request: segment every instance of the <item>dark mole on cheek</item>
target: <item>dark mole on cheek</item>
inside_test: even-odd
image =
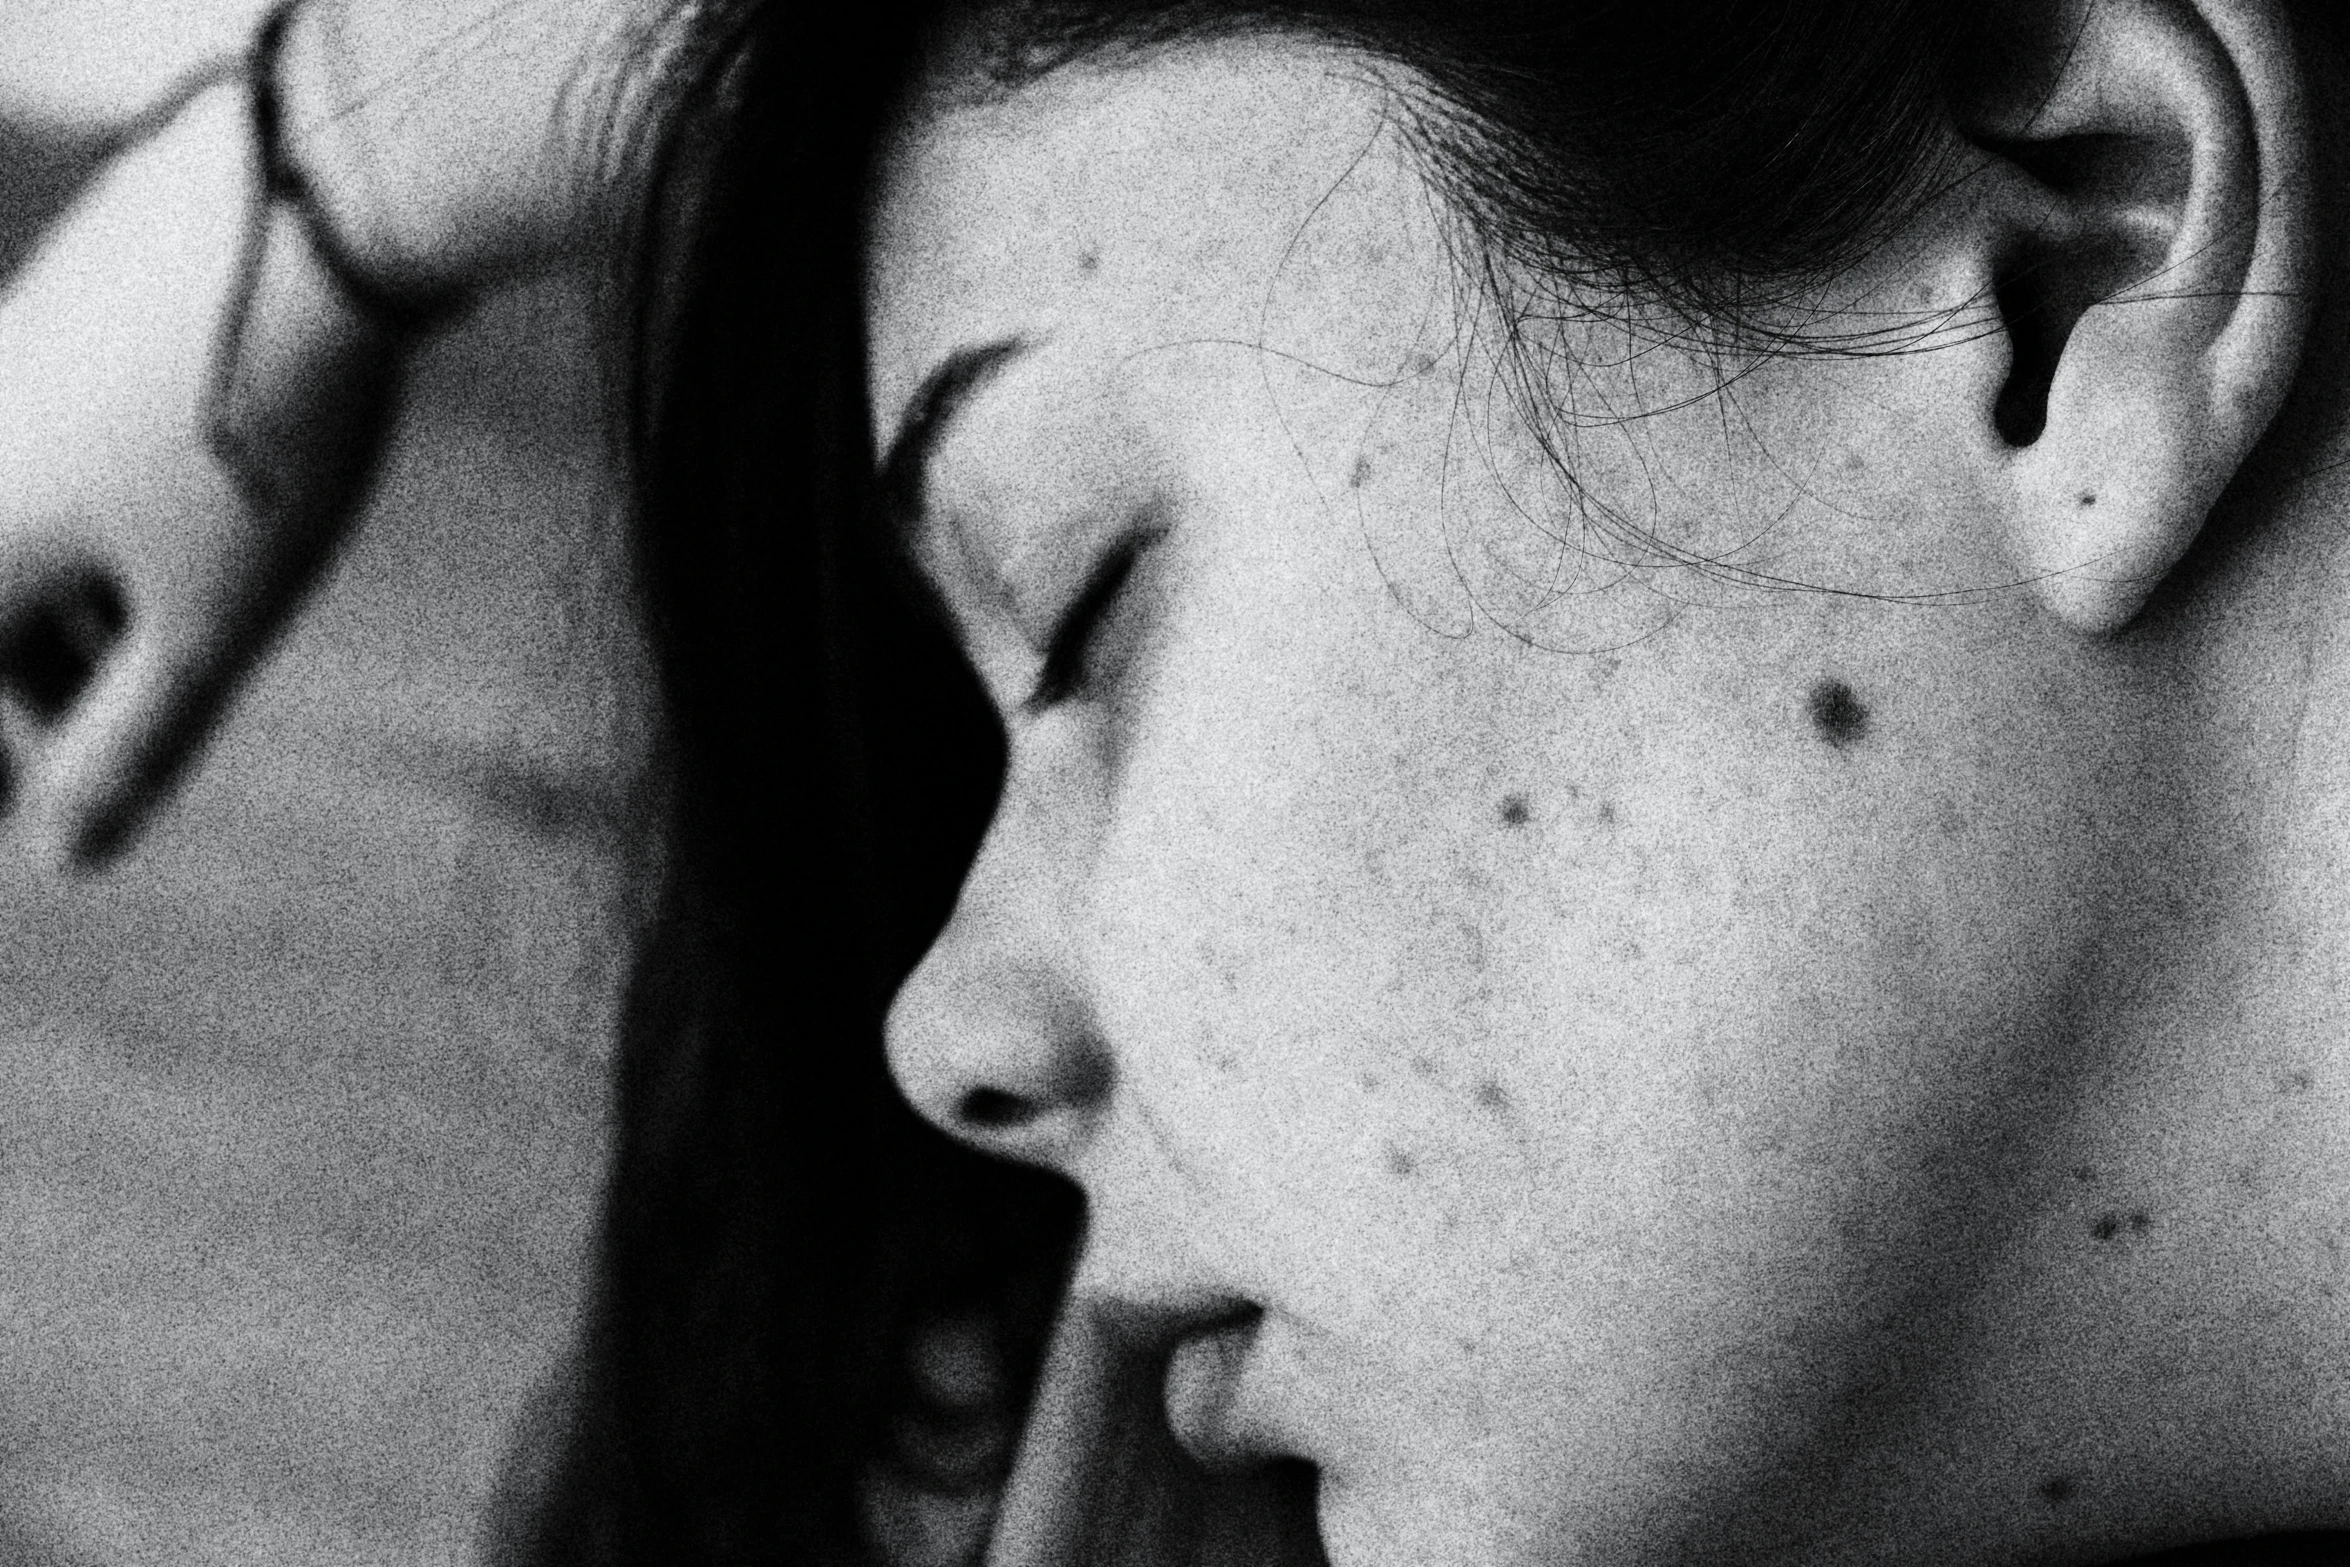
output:
[[[1518,827],[1525,825],[1530,818],[1530,807],[1525,795],[1512,793],[1503,797],[1499,809],[1500,819],[1505,826]]]
[[[1848,684],[1831,679],[1822,681],[1812,689],[1808,702],[1808,713],[1821,735],[1833,748],[1842,749],[1865,737],[1869,723],[1869,712]]]
[[[2078,498],[2078,504],[2083,507],[2093,506],[2097,499],[2096,494],[2084,492]]]
[[[1416,1160],[1410,1152],[1400,1147],[1389,1147],[1386,1156],[1386,1164],[1390,1173],[1398,1177],[1408,1177],[1414,1174],[1417,1168]]]
[[[1488,1077],[1480,1082],[1475,1091],[1476,1102],[1483,1109],[1498,1114],[1506,1114],[1512,1106],[1506,1090],[1498,1080]]]
[[[2077,1486],[2069,1476],[2057,1475],[2045,1480],[2038,1488],[2039,1496],[2050,1505],[2059,1505],[2070,1500],[2076,1494]]]

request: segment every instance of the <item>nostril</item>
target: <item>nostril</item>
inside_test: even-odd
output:
[[[49,596],[23,616],[0,648],[0,683],[14,690],[33,715],[44,724],[56,721],[75,702],[128,622],[127,610],[120,588],[107,577],[90,575]]]
[[[982,1087],[972,1090],[964,1096],[959,1107],[959,1117],[965,1125],[984,1130],[1008,1130],[1025,1124],[1035,1113],[1031,1102],[1019,1096],[999,1089]]]

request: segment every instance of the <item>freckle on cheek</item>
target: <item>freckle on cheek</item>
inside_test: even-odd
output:
[[[1854,690],[1843,681],[1827,678],[1812,688],[1807,704],[1808,714],[1821,737],[1835,749],[1844,749],[1866,737],[1870,726],[1870,714]]]
[[[1524,794],[1513,793],[1503,796],[1499,809],[1500,820],[1506,827],[1523,827],[1531,818],[1530,804]]]
[[[1389,1147],[1386,1156],[1386,1164],[1390,1173],[1400,1178],[1409,1177],[1415,1173],[1417,1168],[1416,1158],[1406,1149],[1399,1147]]]

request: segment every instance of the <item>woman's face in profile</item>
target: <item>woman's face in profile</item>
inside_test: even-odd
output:
[[[914,1102],[959,1136],[1066,1173],[1090,1201],[1078,1301],[1178,1328],[1168,1402],[1178,1436],[1211,1463],[1285,1454],[1313,1461],[1332,1560],[1417,1567],[1605,1558],[1823,1499],[1849,1453],[1927,1469],[1960,1393],[1906,1381],[1921,1361],[2025,1375],[2064,1347],[1972,1343],[1953,1305],[1990,1279],[2061,1275],[2059,1243],[2013,1242],[2008,1216],[2041,1204],[2082,1080],[2065,1008],[2098,960],[2122,790],[2156,764],[2116,748],[2139,697],[2109,663],[2032,615],[1954,448],[2002,351],[1960,328],[1908,359],[1795,356],[1741,368],[1490,279],[1369,66],[1306,44],[1188,46],[1121,69],[1072,68],[990,101],[939,93],[901,128],[876,204],[869,279],[874,410],[907,498],[910,542],[1003,717],[1011,758],[1001,807],[952,920],[892,1013],[893,1064]],[[1875,320],[1924,318],[1965,298],[1926,242],[1877,257],[1838,299]]]

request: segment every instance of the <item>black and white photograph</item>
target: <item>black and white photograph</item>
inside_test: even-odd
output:
[[[2350,1567],[2350,7],[2333,0],[0,0],[0,1567]]]

